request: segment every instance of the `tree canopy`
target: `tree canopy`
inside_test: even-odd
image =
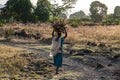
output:
[[[116,6],[114,10],[114,18],[120,18],[120,6]]]
[[[90,11],[91,15],[90,15],[93,21],[96,22],[100,22],[106,17],[107,13],[107,6],[104,4],[98,1],[93,1],[90,6]]]
[[[53,17],[58,16],[59,16],[66,11],[71,8],[73,8],[73,6],[76,2],[78,0],[62,0],[62,5],[59,5],[57,2],[56,4],[57,0],[54,0],[54,2],[49,4],[49,3],[47,2],[51,0],[44,0],[46,3],[47,7],[51,13]]]
[[[6,11],[7,15],[6,13],[7,16],[12,16],[17,20],[22,20],[23,21],[24,20],[26,22],[28,18],[28,16],[29,18],[32,12],[33,6],[31,2],[29,1],[31,0],[8,0],[6,4],[5,3],[6,7],[5,6]]]
[[[6,7],[2,9],[2,11],[5,15],[4,16],[10,17],[14,17],[15,20],[25,22],[34,21],[34,19],[37,20],[43,21],[43,22],[48,20],[50,16],[55,17],[64,17],[64,18],[66,17],[65,12],[66,11],[71,8],[72,8],[74,4],[75,4],[77,0],[62,0],[62,5],[59,5],[57,2],[56,4],[57,0],[38,0],[37,5],[35,8],[30,1],[31,0],[8,0],[6,4],[5,3]]]
[[[37,6],[34,12],[38,19],[38,20],[43,21],[43,22],[48,20],[49,18],[49,11],[47,7],[45,2],[43,1],[45,0],[38,0],[37,5]]]

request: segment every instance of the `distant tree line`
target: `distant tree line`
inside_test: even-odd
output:
[[[54,0],[54,3],[53,3],[49,2],[52,0],[38,0],[37,5],[35,6],[33,6],[31,2],[29,1],[31,0],[8,0],[5,5],[5,7],[1,9],[0,19],[2,19],[3,20],[4,18],[4,22],[11,20],[22,21],[23,23],[30,22],[35,22],[39,21],[43,22],[48,21],[52,16],[52,18],[55,17],[61,17],[66,18],[65,11],[68,9],[72,8],[72,5],[76,3],[75,2],[78,0],[62,0],[63,4],[64,5],[58,5],[58,3],[55,3],[57,0]]]
[[[36,7],[35,5],[34,7],[30,1],[31,0],[8,0],[5,5],[5,7],[1,9],[0,20],[0,26],[2,21],[2,23],[4,23],[11,22],[15,20],[16,21],[20,21],[24,23],[31,22],[36,23],[34,22],[42,21],[40,22],[53,21],[55,17],[60,18],[67,18],[66,11],[71,8],[73,8],[73,5],[78,1],[76,0],[62,0],[63,4],[61,5],[60,5],[57,3],[56,2],[58,0],[53,0],[54,2],[53,4],[51,1],[52,0],[38,0]],[[70,24],[74,26],[74,25],[76,26],[80,24],[78,23],[91,23],[97,23],[105,25],[119,25],[120,23],[120,6],[116,6],[113,14],[107,14],[107,9],[108,9],[106,5],[98,1],[93,1],[90,5],[89,11],[90,9],[90,15],[87,15],[81,10],[70,15],[69,20]]]
[[[116,6],[114,10],[114,13],[112,14],[107,14],[107,9],[108,9],[106,5],[98,1],[93,1],[90,5],[89,11],[90,9],[90,14],[88,17],[83,11],[79,11],[74,13],[70,15],[69,19],[72,20],[72,24],[75,24],[75,27],[79,22],[80,24],[80,21],[85,23],[86,24],[93,25],[91,24],[95,24],[110,25],[119,25],[120,23],[120,6]],[[77,19],[77,23],[76,21]]]

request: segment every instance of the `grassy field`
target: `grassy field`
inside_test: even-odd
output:
[[[87,26],[80,26],[77,28],[73,28],[69,26],[67,26],[67,30],[68,34],[67,41],[73,42],[90,41],[103,42],[110,43],[119,41],[120,37],[120,27],[119,25],[117,26],[89,26],[91,27]],[[7,29],[12,28],[14,30],[24,29],[29,33],[35,34],[33,33],[37,32],[41,33],[41,35],[45,38],[49,38],[51,37],[52,29],[50,25],[48,23],[44,24],[45,23],[39,24],[29,24],[25,25],[20,23],[18,24],[8,24],[3,26],[4,30]]]
[[[15,80],[13,79],[17,80],[20,79],[24,80],[37,79],[43,79],[43,75],[44,76],[48,77],[48,73],[50,75],[52,75],[53,68],[51,64],[47,60],[43,58],[39,58],[39,59],[33,57],[39,56],[34,53],[31,53],[28,51],[21,48],[17,48],[12,46],[4,45],[0,44],[0,80]]]
[[[13,76],[15,75],[13,74],[17,74],[20,70],[20,69],[24,67],[27,62],[28,61],[18,55],[21,54],[24,52],[26,52],[22,49],[10,46],[2,45],[0,43],[0,78],[2,76],[10,78],[8,77]]]
[[[69,42],[73,44],[78,46],[85,45],[89,42],[94,43],[97,45],[102,44],[103,44],[109,47],[111,46],[114,47],[118,47],[116,48],[120,47],[119,45],[120,41],[120,27],[119,25],[117,26],[80,26],[76,28],[75,28],[68,26],[67,27],[68,36],[66,40],[66,42]],[[41,40],[48,42],[52,42],[51,41],[50,37],[51,38],[52,29],[50,25],[51,24],[46,23],[30,24],[25,25],[20,23],[18,24],[10,24],[4,25],[3,30],[10,29],[12,29],[14,31],[18,30],[25,29],[25,31],[29,34],[35,34],[37,32],[41,34]],[[31,39],[27,39],[30,40],[31,42]],[[13,38],[14,40],[14,37]],[[34,39],[33,40],[34,42]]]
[[[48,61],[40,58],[37,59],[34,57],[39,56],[34,53],[30,53],[26,50],[24,50],[24,48],[28,49],[41,50],[48,52],[50,51],[50,44],[47,44],[39,43],[40,40],[30,39],[20,39],[12,36],[12,40],[6,44],[0,44],[0,79],[19,79],[19,77],[22,77],[26,75],[26,77],[30,77],[39,78],[44,76],[42,76],[37,75],[42,73],[38,72],[36,72],[40,70],[35,66],[37,65],[41,66],[39,65],[43,64],[42,68],[42,72],[43,71],[47,72],[43,74],[45,74],[44,77],[45,77],[49,74],[53,75],[52,74],[53,68],[51,65],[51,64],[47,64],[48,63]],[[67,27],[68,36],[65,42],[68,42],[72,44],[72,49],[88,49],[94,52],[98,52],[98,51],[102,53],[104,51],[110,51],[111,49],[113,50],[112,54],[117,53],[117,55],[120,51],[120,26],[90,26],[92,27],[86,26],[80,26],[76,28],[75,28],[68,26]],[[42,40],[50,40],[51,36],[52,29],[50,25],[48,23],[44,24],[45,23],[39,24],[29,24],[25,25],[20,23],[16,24],[7,24],[3,26],[5,27],[0,28],[2,30],[1,33],[0,33],[1,35],[3,30],[3,35],[4,33],[4,31],[8,29],[8,30],[11,29],[14,31],[24,29],[27,33],[34,34],[37,32],[39,32],[42,36]],[[31,72],[28,72],[31,74],[28,74],[25,72],[20,71],[25,69],[26,65],[29,65]],[[97,46],[92,45],[88,45],[88,42],[93,43]],[[98,46],[101,44],[105,45],[102,48]],[[4,38],[1,38],[1,43],[4,42]],[[34,66],[34,69],[30,67],[30,63],[31,64]],[[11,43],[16,45],[14,46],[8,44],[12,44]],[[41,64],[38,64],[38,62],[41,63]],[[28,44],[24,44],[24,43],[28,43]],[[65,48],[66,50],[66,46],[65,44]],[[28,80],[30,79],[32,78],[28,78]],[[17,43],[19,43],[20,44],[15,44]],[[32,44],[33,42],[35,44]],[[31,60],[33,61],[28,61]],[[29,44],[30,42],[31,44]],[[74,55],[73,57],[75,57]],[[23,77],[22,79],[24,79]],[[16,46],[18,47],[15,47]]]

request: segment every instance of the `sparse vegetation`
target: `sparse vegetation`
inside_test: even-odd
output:
[[[80,22],[81,24],[81,20],[79,19],[71,19],[70,21],[69,19],[69,24],[71,27],[75,27],[74,28],[79,26],[80,24],[81,26]]]
[[[14,34],[14,30],[11,28],[13,27],[6,29],[5,28],[4,36],[6,39],[6,40],[10,41],[11,40],[11,36]]]
[[[4,45],[0,45],[0,77],[3,76],[8,75],[9,77],[14,75],[18,73],[20,70],[20,69],[24,67],[27,62],[24,58],[17,56],[25,50],[22,50],[22,49],[9,46]]]
[[[87,26],[80,26],[77,28],[73,28],[69,26],[68,27],[68,34],[69,34],[67,38],[67,41],[74,42],[80,42],[84,41],[84,42],[88,41],[103,42],[109,43],[112,42],[110,43],[114,42],[119,41],[120,37],[119,34],[120,36],[120,31],[119,33],[120,27],[118,26],[93,26],[95,27],[89,26],[91,27]],[[18,30],[26,29],[24,30],[28,33],[30,32],[32,34],[36,34],[34,33],[39,32],[44,39],[47,39],[51,37],[51,33],[50,32],[52,31],[52,27],[50,25],[46,24],[45,25],[44,23],[40,25],[36,24],[31,24],[25,25],[21,24],[13,25],[12,24],[8,25],[4,25],[3,29],[9,30],[11,31],[12,29],[12,32],[10,33],[12,33],[17,30],[20,31]]]
[[[46,77],[46,78],[51,79],[56,79],[60,78],[61,79],[65,78],[65,79],[69,79],[71,78],[69,74],[69,73],[64,74],[59,77],[57,77],[53,76],[54,70],[53,72],[54,69],[50,61],[41,57],[43,56],[39,54],[26,52],[30,50],[28,49],[32,49],[35,51],[39,50],[40,51],[45,51],[47,54],[50,50],[50,44],[48,47],[48,42],[52,41],[51,40],[51,36],[52,28],[49,24],[45,23],[37,24],[29,24],[25,25],[20,23],[14,24],[7,24],[2,27],[1,30],[7,30],[11,29],[14,31],[18,31],[24,29],[27,33],[28,35],[29,31],[33,31],[30,33],[34,34],[38,31],[41,35],[42,34],[43,39],[38,41],[43,41],[42,43],[38,44],[39,43],[31,44],[27,44],[27,41],[26,42],[26,44],[22,45],[24,44],[19,44],[19,42],[23,42],[25,43],[25,39],[26,40],[33,41],[35,42],[34,39],[30,38],[27,39],[12,37],[12,41],[6,43],[9,44],[7,46],[5,42],[2,43],[6,45],[0,45],[0,65],[3,65],[1,66],[0,67],[0,77],[7,77],[4,79],[25,79],[25,77],[28,79],[33,79],[33,77],[37,79],[42,79]],[[72,43],[71,47],[72,48],[68,49],[73,51],[73,53],[71,53],[70,59],[80,62],[82,64],[87,65],[91,67],[96,67],[98,63],[95,63],[92,65],[89,64],[89,58],[84,57],[84,55],[101,55],[108,56],[106,55],[113,56],[114,59],[114,57],[120,50],[119,51],[120,45],[119,47],[120,40],[119,42],[120,36],[120,31],[119,33],[120,27],[118,26],[93,26],[95,27],[89,26],[79,26],[75,28],[70,26],[67,27],[68,36],[66,42],[71,43]],[[65,46],[65,55],[69,55],[69,52]],[[21,47],[21,48],[17,48],[10,46],[8,46],[10,44],[15,45],[13,46]],[[76,78],[80,77],[80,75],[78,76],[72,78]],[[0,40],[0,41],[4,41],[4,39]],[[39,56],[41,58],[35,58]],[[23,48],[26,50],[20,49],[22,48]],[[110,54],[111,52],[112,49],[112,54]],[[41,67],[40,69],[37,67]],[[45,43],[44,45],[41,44]],[[48,65],[45,67],[43,66]],[[16,43],[17,41],[18,43],[18,44]],[[99,65],[101,65],[100,62]],[[66,75],[68,76],[66,77],[65,75]],[[12,72],[11,70],[12,68]]]
[[[0,79],[25,79],[23,78],[30,79],[28,78],[33,79],[33,78],[42,79],[45,75],[46,77],[50,76],[47,74],[52,74],[53,70],[53,68],[49,61],[48,60],[43,58],[44,59],[32,59],[32,57],[33,57],[37,54],[31,53],[30,53],[20,48],[16,48],[11,46],[1,45],[0,46]]]
[[[67,10],[71,10],[78,0],[62,0],[60,5],[56,0],[38,0],[36,7],[32,5],[31,0],[8,0],[2,8],[0,6],[0,80],[89,80],[87,79],[94,80],[120,80],[120,70],[119,66],[120,58],[120,5],[116,6],[113,14],[108,14],[107,10],[108,8],[105,4],[98,1],[93,1],[90,6],[89,10],[91,14],[87,15],[81,10],[70,15],[70,13],[67,13]],[[51,35],[54,28],[54,32],[68,33],[67,37],[65,41],[63,53],[64,54],[63,61],[63,65],[60,69],[60,74],[54,76],[55,70],[53,63],[53,58],[49,57],[49,54],[51,50],[51,45],[52,37]],[[68,20],[68,15],[70,16]]]

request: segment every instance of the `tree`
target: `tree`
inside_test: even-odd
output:
[[[116,6],[114,10],[114,15],[113,13],[114,17],[115,18],[120,18],[120,6]]]
[[[17,20],[22,20],[24,22],[30,21],[28,20],[30,16],[31,14],[32,16],[32,11],[33,7],[32,2],[31,4],[30,0],[8,0],[6,4],[5,3],[6,7],[5,6],[6,11],[7,15],[6,13],[7,16],[12,16]],[[24,18],[25,17],[27,18]]]
[[[98,1],[93,1],[95,2],[92,2],[90,6],[91,18],[94,22],[100,22],[106,17],[107,13],[107,6],[104,4]]]
[[[76,2],[78,0],[62,0],[62,5],[59,5],[57,2],[56,4],[57,0],[54,0],[54,2],[49,4],[48,1],[52,1],[50,0],[44,0],[46,3],[47,7],[52,15],[54,17],[58,17],[59,16],[63,13],[67,11],[68,9],[73,8],[73,6]]]
[[[64,13],[63,13],[59,16],[62,18],[66,19],[67,17],[68,16]]]
[[[114,19],[113,14],[108,14],[106,18],[107,19]]]
[[[85,15],[84,11],[80,10],[79,12],[76,12],[70,15],[70,19],[78,19],[85,18],[86,17],[86,13]]]
[[[48,20],[49,18],[49,11],[44,0],[38,0],[36,9],[35,10],[35,14],[38,18],[38,20],[43,21],[43,22]]]

